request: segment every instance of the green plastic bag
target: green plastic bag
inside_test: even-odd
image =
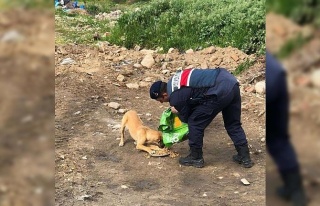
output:
[[[158,128],[158,130],[162,132],[163,139],[162,140],[165,146],[166,147],[170,147],[174,144],[180,142],[181,142],[187,139],[187,135],[189,131],[188,129],[188,125],[185,123],[181,122],[181,121],[176,114],[172,113],[170,108],[169,108],[163,112],[161,117],[160,120],[160,124]]]

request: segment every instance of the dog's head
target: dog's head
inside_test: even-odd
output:
[[[159,131],[157,131],[153,130],[151,135],[150,133],[149,136],[149,142],[155,143],[156,144],[160,147],[163,148],[164,146],[162,139],[162,133]]]
[[[164,148],[165,145],[164,144],[162,140],[162,133],[158,131],[159,135],[159,137],[158,144],[160,148]]]

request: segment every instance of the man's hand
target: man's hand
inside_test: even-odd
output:
[[[171,112],[175,114],[179,113],[178,112],[175,108],[175,107],[172,106],[171,108]]]

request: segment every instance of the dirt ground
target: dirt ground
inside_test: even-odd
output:
[[[264,59],[259,59],[257,63],[238,78],[242,87],[243,109],[243,126],[247,134],[255,166],[250,169],[245,169],[232,162],[231,158],[235,151],[223,127],[221,115],[217,116],[205,133],[205,145],[204,149],[205,167],[201,169],[190,167],[179,167],[178,158],[154,158],[136,150],[132,140],[127,133],[125,147],[119,147],[119,124],[123,113],[107,106],[108,102],[118,102],[122,109],[133,109],[137,110],[145,124],[153,128],[157,128],[161,112],[168,106],[149,99],[148,86],[151,80],[168,78],[168,73],[163,71],[163,62],[167,62],[169,73],[180,67],[192,64],[199,66],[205,57],[224,54],[227,60],[236,50],[221,49],[211,55],[189,58],[184,54],[172,55],[162,61],[158,54],[153,54],[158,62],[151,69],[134,67],[133,63],[140,63],[144,55],[141,51],[122,49],[111,45],[95,47],[72,45],[56,46],[53,51],[54,27],[53,14],[40,11],[30,11],[20,10],[0,13],[0,39],[7,31],[15,30],[24,37],[24,41],[10,42],[0,41],[1,78],[0,103],[0,127],[1,131],[0,146],[0,205],[8,206],[17,205],[179,205],[265,205],[267,191],[269,205],[279,205],[283,203],[271,195],[280,182],[271,160],[266,158],[264,138],[264,95],[253,93],[252,88],[256,82],[264,79]],[[308,79],[311,72],[319,66],[318,52],[317,48],[319,34],[313,41],[287,60],[289,74],[290,92],[292,98],[290,131],[301,162],[305,185],[312,205],[319,205],[319,182],[319,90],[311,85]],[[170,148],[182,156],[188,153],[187,143],[183,142]],[[75,60],[74,64],[61,65],[61,61],[69,57]],[[140,83],[140,89],[130,89],[125,85],[129,83]],[[52,159],[55,159],[55,197],[52,189],[54,165]],[[265,179],[265,162],[267,162],[267,172],[273,174],[267,178],[267,189]],[[239,181],[244,177],[252,184],[246,187]],[[117,79],[120,74],[124,75],[125,80]],[[308,65],[301,69],[296,65]],[[55,137],[51,136],[55,125]],[[55,108],[55,124],[53,115]]]
[[[79,45],[68,45],[60,46],[56,45],[55,68],[56,91],[55,95],[56,167],[56,205],[177,205],[265,205],[265,149],[264,136],[265,132],[264,111],[264,95],[244,91],[246,87],[251,89],[254,82],[264,79],[264,59],[259,59],[255,65],[238,79],[242,83],[243,109],[243,126],[247,134],[255,166],[250,169],[245,169],[232,161],[232,156],[236,152],[224,128],[222,118],[219,114],[206,131],[204,141],[204,151],[205,167],[201,169],[190,167],[181,167],[178,163],[178,158],[162,157],[150,157],[144,152],[136,150],[133,141],[127,132],[124,147],[118,147],[120,134],[119,125],[123,114],[118,110],[108,107],[108,103],[116,102],[121,105],[120,109],[134,109],[139,113],[142,120],[147,126],[157,129],[161,113],[169,106],[150,99],[148,90],[152,80],[161,79],[166,80],[170,75],[161,68],[166,61],[168,65],[166,69],[171,73],[179,67],[184,67],[186,63],[196,65],[200,64],[205,58],[213,56],[219,57],[220,53],[225,53],[224,58],[239,51],[233,48],[219,49],[213,54],[202,55],[200,51],[191,55],[175,53],[169,55],[152,53],[156,62],[152,68],[140,67],[134,64],[140,63],[144,56],[143,51],[132,50],[110,45],[105,45],[99,48]],[[187,142],[174,145],[171,149],[183,156],[188,154],[188,147]],[[135,83],[141,86],[137,89],[126,87],[128,83]],[[76,62],[69,64],[61,64],[65,58],[70,58]],[[241,178],[246,178],[252,185],[244,186],[241,182]]]
[[[53,12],[33,10],[15,9],[0,12],[0,115],[0,206],[18,206],[23,205],[25,206],[54,205],[54,191],[51,186],[54,185],[54,115],[54,48],[54,17]]]

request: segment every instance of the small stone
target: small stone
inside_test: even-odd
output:
[[[261,142],[265,142],[265,138],[261,138],[260,142],[261,140]]]
[[[119,74],[117,78],[117,79],[119,82],[123,82],[125,78],[124,75],[120,74]]]
[[[129,83],[125,85],[127,86],[127,87],[131,89],[139,89],[139,85],[136,83]]]
[[[168,53],[172,53],[176,50],[174,48],[169,48]]]
[[[194,53],[193,49],[188,49],[187,51],[186,49],[186,54],[190,54]]]
[[[149,82],[140,81],[139,83],[139,87],[149,87],[150,82],[149,84]]]
[[[123,189],[127,189],[129,187],[125,185],[121,185],[122,190]]]
[[[241,181],[243,184],[247,186],[247,185],[251,185],[250,184],[245,178],[242,178]]]
[[[311,81],[312,85],[316,87],[320,87],[320,69],[316,69],[318,70],[313,71],[311,75]]]
[[[141,68],[143,66],[140,64],[136,63],[132,66],[135,68]]]
[[[211,54],[215,52],[216,50],[214,46],[213,46],[206,48],[201,51],[202,54]]]
[[[113,125],[112,128],[112,129],[116,130],[121,128],[121,125],[119,124],[115,124],[117,125]]]
[[[238,173],[234,173],[232,174],[236,177],[240,177],[240,174]]]
[[[124,109],[120,109],[119,108],[118,113],[123,114],[128,110]]]
[[[116,102],[111,102],[107,104],[108,106],[109,107],[115,109],[119,109],[120,108],[120,104]]]
[[[75,62],[74,60],[70,58],[66,58],[65,60],[64,58],[60,64],[62,65],[71,64]]]
[[[239,58],[236,54],[232,54],[231,57],[233,60],[237,62],[239,59]]]
[[[260,94],[264,94],[265,92],[265,81],[261,81],[257,83],[256,82],[255,88],[256,92]]]
[[[78,111],[73,114],[76,115],[77,115],[81,113],[81,111]]]
[[[144,81],[149,82],[153,81],[153,78],[151,77],[146,77],[144,80]]]

